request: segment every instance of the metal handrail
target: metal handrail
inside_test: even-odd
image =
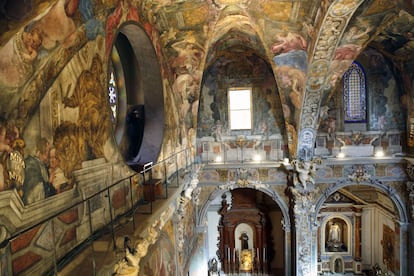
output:
[[[0,249],[2,249],[9,245],[10,242],[25,233],[50,221],[53,223],[54,219],[75,207],[86,203],[88,208],[90,235],[81,242],[80,244],[90,241],[92,242],[96,239],[90,237],[94,235],[93,231],[90,204],[91,199],[103,193],[107,193],[108,200],[110,201],[110,189],[129,179],[129,184],[131,191],[131,208],[118,217],[126,216],[132,212],[133,222],[133,226],[135,230],[134,213],[135,215],[136,208],[139,202],[134,203],[132,188],[132,177],[142,174],[144,176],[143,180],[145,183],[145,173],[151,170],[158,165],[160,165],[175,157],[175,172],[169,176],[171,177],[178,174],[179,169],[177,160],[178,156],[184,152],[186,152],[185,159],[186,157],[186,169],[188,166],[188,155],[189,147],[175,153],[168,157],[154,164],[151,162],[144,165],[144,170],[132,174],[116,181],[103,189],[92,194],[83,199],[82,199],[47,217],[40,220],[35,223],[16,231],[6,238],[0,243]],[[112,216],[112,212],[110,208],[111,217],[111,221],[96,231],[101,230],[109,224],[111,225],[113,242],[115,247],[115,238],[113,224],[115,220]],[[96,269],[93,245],[92,247],[92,254],[94,275]],[[54,254],[54,271],[57,272],[56,258],[56,254]],[[167,178],[167,173],[165,170],[164,177]],[[167,179],[164,179],[164,183],[168,184]],[[151,203],[151,214],[152,212],[152,201]],[[70,254],[70,251],[65,254]],[[194,160],[190,162],[192,164]],[[167,184],[166,189],[167,191]]]

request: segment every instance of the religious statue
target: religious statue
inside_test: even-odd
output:
[[[208,265],[208,275],[211,276],[216,275],[220,275],[220,273],[218,269],[218,262],[216,258],[213,258],[209,260]]]
[[[244,250],[249,248],[248,246],[248,242],[249,238],[246,232],[243,232],[240,237],[241,243],[241,250]]]
[[[340,239],[341,231],[340,227],[335,221],[330,225],[329,230],[329,241],[334,242],[341,242],[341,237]]]
[[[343,226],[340,221],[332,220],[334,221],[330,221],[327,227],[326,233],[327,237],[327,249],[331,252],[342,252],[347,250],[347,248],[342,239],[342,231],[344,231]]]

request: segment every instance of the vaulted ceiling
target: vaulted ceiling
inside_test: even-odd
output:
[[[286,124],[293,145],[289,149],[292,156],[299,155],[313,145],[318,124],[320,109],[328,99],[334,87],[350,64],[366,47],[373,47],[402,68],[408,68],[414,56],[414,5],[412,1],[378,0],[228,0],[193,0],[183,1],[165,0],[147,1],[122,1],[124,7],[136,8],[140,18],[153,38],[159,38],[158,44],[170,73],[169,78],[172,83],[184,65],[193,75],[202,72],[223,56],[228,60],[239,60],[254,55],[266,61],[272,68],[279,87],[278,70],[281,66],[275,58],[292,50],[301,50],[305,53],[304,80],[300,87],[302,94],[302,107],[296,122]],[[50,3],[40,0],[32,0],[24,5],[11,0],[6,0],[0,5],[1,46],[5,43],[16,31],[49,7]],[[117,5],[117,1],[91,1],[96,13],[104,6],[114,9]]]

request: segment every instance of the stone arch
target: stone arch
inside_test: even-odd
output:
[[[320,211],[323,204],[328,198],[332,194],[340,189],[348,186],[357,185],[364,185],[372,187],[377,189],[385,193],[390,199],[394,205],[398,213],[398,217],[399,221],[397,223],[401,226],[400,229],[401,239],[400,241],[401,247],[399,252],[401,257],[400,262],[399,269],[403,276],[407,272],[408,258],[400,252],[407,252],[409,249],[408,243],[406,242],[404,237],[407,237],[407,227],[409,223],[409,218],[408,214],[407,209],[401,196],[394,188],[389,185],[385,184],[381,181],[377,179],[369,179],[366,181],[359,182],[357,183],[349,179],[350,180],[345,180],[339,181],[326,189],[315,203],[315,211],[313,215],[313,219],[317,222],[317,217]]]
[[[340,181],[331,186],[324,191],[320,198],[316,201],[315,208],[314,219],[317,219],[317,215],[319,212],[323,204],[328,198],[332,194],[340,189],[348,186],[357,185],[365,185],[373,187],[378,189],[388,195],[394,204],[395,208],[398,210],[399,218],[401,223],[408,223],[409,219],[408,213],[406,208],[404,202],[398,193],[394,188],[390,186],[385,184],[377,179],[371,179],[364,182],[356,183],[350,180]]]
[[[209,207],[212,201],[219,197],[226,192],[239,188],[248,188],[260,191],[272,198],[275,202],[280,208],[283,215],[283,219],[282,224],[286,232],[290,232],[291,228],[291,225],[289,213],[289,208],[278,194],[267,185],[261,185],[261,188],[254,185],[249,185],[241,187],[236,185],[230,185],[223,189],[218,188],[213,191],[208,198],[202,207],[198,215],[197,222],[197,226],[202,226],[207,213]]]

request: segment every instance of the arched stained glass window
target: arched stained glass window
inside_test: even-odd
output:
[[[354,61],[346,72],[343,77],[343,95],[344,99],[345,119],[345,123],[353,123],[366,122],[366,79],[365,74],[361,66]]]

